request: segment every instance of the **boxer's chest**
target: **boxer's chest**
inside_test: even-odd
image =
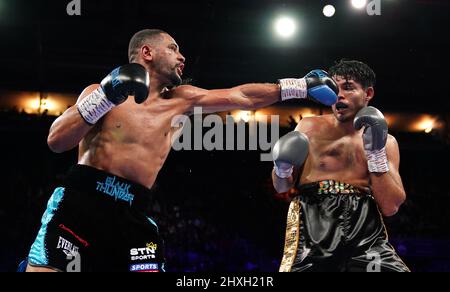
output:
[[[169,147],[171,135],[174,130],[173,120],[177,113],[174,108],[164,101],[157,101],[152,104],[146,105],[142,104],[138,105],[133,102],[125,104],[110,114],[105,121],[103,130],[109,131],[115,138],[119,142],[140,144],[141,146],[150,145],[164,148]]]
[[[319,136],[311,140],[310,155],[314,168],[323,171],[341,171],[354,169],[355,171],[360,168],[362,169],[366,169],[366,164],[365,155],[363,147],[362,138],[358,135],[350,135],[338,137],[332,137],[332,135],[326,136]]]

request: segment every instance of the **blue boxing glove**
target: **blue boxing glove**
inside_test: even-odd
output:
[[[328,73],[322,70],[313,70],[307,74],[304,78],[296,79],[294,78],[280,79],[279,82],[281,90],[281,97],[282,101],[296,98],[303,99],[307,98],[325,105],[330,106],[336,103],[338,98],[337,95],[339,91],[337,84],[328,74]]]

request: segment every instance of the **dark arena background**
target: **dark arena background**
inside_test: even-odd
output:
[[[413,272],[450,271],[450,180],[449,176],[450,124],[449,57],[450,45],[449,24],[450,2],[442,0],[373,0],[380,15],[369,15],[370,9],[353,9],[350,0],[329,1],[219,0],[150,1],[146,0],[109,1],[105,0],[79,0],[80,15],[67,15],[69,0],[51,1],[0,0],[0,231],[0,271],[14,271],[27,254],[36,236],[47,201],[70,167],[77,162],[77,149],[61,154],[52,153],[47,146],[47,136],[51,123],[70,106],[74,105],[79,94],[87,85],[98,82],[114,68],[126,63],[128,41],[135,32],[144,28],[159,28],[174,36],[187,60],[184,76],[192,84],[206,89],[226,88],[249,82],[273,82],[286,77],[301,77],[312,69],[327,69],[342,58],[361,60],[371,66],[377,74],[376,94],[372,104],[385,113],[391,133],[398,139],[401,157],[400,171],[408,198],[396,215],[385,219],[390,240]],[[288,205],[283,195],[276,194],[271,181],[272,162],[261,162],[260,155],[263,151],[172,151],[154,185],[154,196],[147,212],[159,225],[166,243],[167,270],[178,272],[277,272],[282,257]],[[308,100],[276,104],[261,110],[265,115],[280,115],[280,136],[292,130],[303,116],[322,114],[330,110]],[[281,38],[274,33],[273,22],[281,15],[288,15],[298,23],[292,39]],[[245,122],[258,112],[234,112],[225,113]],[[334,16],[325,17],[322,7],[331,3],[336,9]]]

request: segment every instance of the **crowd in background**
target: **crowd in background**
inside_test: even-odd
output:
[[[168,271],[277,271],[282,256],[288,203],[277,197],[271,183],[271,162],[260,162],[260,151],[172,151],[154,186],[152,202],[147,212],[158,224],[165,240]],[[61,154],[51,153],[46,144],[48,130],[54,118],[44,115],[39,116],[11,111],[0,113],[0,150],[2,154],[0,172],[1,201],[0,206],[0,226],[2,233],[0,244],[0,271],[14,271],[21,260],[25,258],[40,226],[40,220],[53,189],[61,183],[65,173],[76,161],[77,154],[76,150]],[[450,253],[447,248],[450,242],[450,221],[447,217],[450,200],[450,183],[445,172],[441,170],[448,159],[449,144],[433,134],[393,133],[399,142],[401,154],[400,170],[408,197],[397,215],[385,220],[391,240],[400,254],[413,271],[450,271]]]

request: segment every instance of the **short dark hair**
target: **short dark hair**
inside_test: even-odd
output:
[[[159,41],[162,34],[167,34],[166,32],[158,29],[144,29],[134,34],[129,43],[129,47],[128,52],[129,61],[132,62],[134,61],[139,52],[139,49],[146,43],[151,43],[155,41]]]
[[[361,84],[363,88],[367,89],[366,88],[375,86],[376,80],[376,76],[373,70],[366,64],[362,62],[354,60],[348,60],[342,59],[329,69],[329,76],[341,76],[349,81],[351,79]]]

